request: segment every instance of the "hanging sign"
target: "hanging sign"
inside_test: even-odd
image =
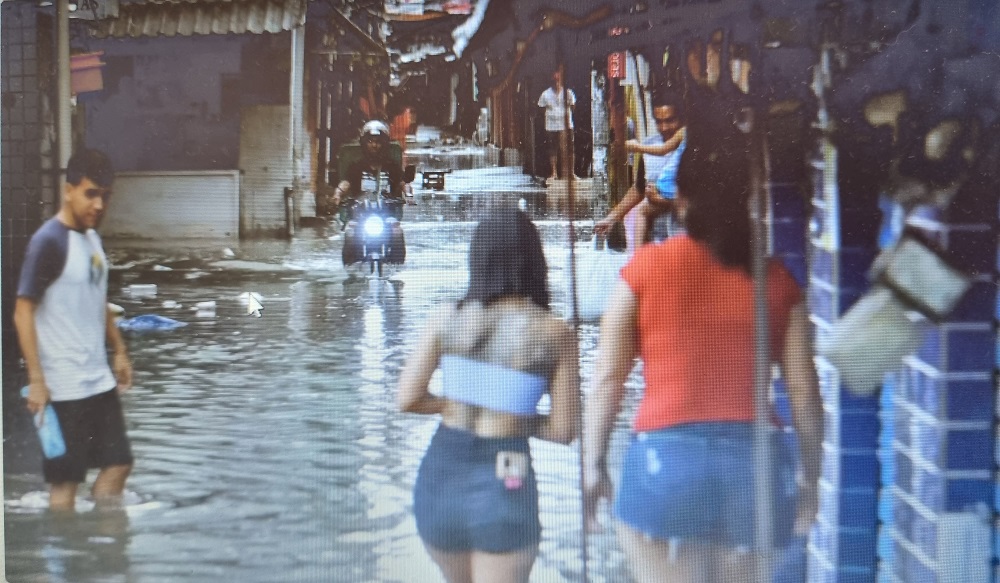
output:
[[[607,72],[608,79],[623,79],[626,75],[626,65],[627,61],[625,52],[613,52],[608,55]]]
[[[101,68],[106,64],[99,59],[105,52],[99,51],[91,53],[74,54],[70,56],[70,72],[71,92],[75,95],[81,93],[93,91],[99,91],[103,89],[103,80]]]

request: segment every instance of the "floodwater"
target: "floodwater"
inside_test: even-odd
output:
[[[127,335],[135,372],[134,387],[123,399],[136,463],[123,510],[92,509],[83,487],[75,516],[49,515],[33,442],[25,438],[27,414],[11,415],[14,437],[5,447],[4,494],[7,578],[13,582],[113,582],[440,581],[440,575],[422,548],[412,515],[412,487],[418,465],[438,419],[396,412],[394,398],[400,367],[433,306],[459,298],[467,282],[467,246],[475,223],[491,205],[524,197],[544,239],[556,314],[567,315],[568,224],[534,193],[511,192],[455,196],[428,194],[406,211],[407,263],[386,281],[346,275],[340,263],[340,236],[335,228],[305,229],[292,241],[241,242],[227,253],[218,242],[107,243],[113,265],[111,300],[125,308],[127,316],[156,313],[189,323],[176,331]],[[531,441],[539,482],[543,540],[531,581],[583,581],[578,449],[535,440]],[[589,581],[629,580],[611,529],[589,537]],[[597,327],[585,324],[580,330],[584,387],[589,388]],[[612,450],[621,452],[633,403],[630,399],[613,439]],[[264,309],[260,318],[248,314],[239,294],[260,293]],[[132,297],[130,284],[156,283],[156,297]],[[196,302],[215,300],[215,314],[191,311]],[[578,247],[587,246],[588,229],[580,229]],[[164,301],[175,301],[180,307],[164,308]]]

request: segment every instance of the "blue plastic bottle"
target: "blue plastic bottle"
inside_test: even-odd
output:
[[[66,452],[65,444],[57,416],[55,411],[51,403],[47,403],[45,408],[43,420],[41,413],[37,413],[34,417],[34,423],[36,427],[39,439],[41,443],[44,457],[49,459],[61,456]],[[27,398],[29,389],[26,385],[21,391],[22,397]]]

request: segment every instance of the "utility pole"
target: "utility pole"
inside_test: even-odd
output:
[[[56,56],[57,76],[57,100],[54,108],[56,113],[58,127],[56,140],[58,145],[57,170],[57,176],[54,182],[56,190],[52,205],[58,202],[64,178],[64,174],[73,149],[72,138],[72,112],[70,76],[69,27],[69,0],[57,0],[57,52]],[[56,207],[44,208],[42,213],[46,216],[50,216],[55,213]]]

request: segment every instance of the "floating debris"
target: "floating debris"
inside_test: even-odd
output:
[[[155,331],[166,331],[186,326],[187,323],[154,314],[146,314],[135,317],[123,319],[116,324],[123,330],[136,332]]]
[[[130,296],[134,298],[149,297],[155,297],[157,294],[157,288],[156,284],[132,284],[128,286],[127,290]]]

